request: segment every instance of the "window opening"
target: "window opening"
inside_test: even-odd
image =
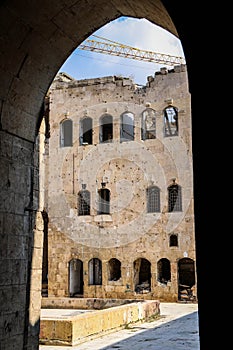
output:
[[[168,106],[170,107],[165,108],[164,113],[164,123],[165,137],[170,136],[177,136],[178,134],[178,112],[177,108],[173,106]]]
[[[84,294],[83,293],[83,263],[81,260],[77,259],[72,259],[69,263],[69,293],[71,297],[72,297]]]
[[[105,183],[102,183],[102,188],[98,190],[98,215],[106,214],[110,214],[110,190],[106,188],[105,187]]]
[[[177,248],[178,244],[178,235],[174,234],[171,234],[170,237],[170,247],[176,246]]]
[[[87,189],[86,191],[86,185],[83,184],[82,186],[82,190],[78,192],[78,214],[79,216],[86,215],[90,215],[90,193]]]
[[[134,117],[133,113],[129,112],[126,112],[121,115],[121,123],[120,136],[120,140],[121,142],[134,140]]]
[[[157,264],[157,268],[158,278],[157,278],[160,283],[167,284],[167,282],[171,281],[171,272],[170,261],[168,259],[164,258],[163,258],[159,260]]]
[[[80,145],[88,144],[92,144],[92,137],[93,133],[92,126],[92,118],[88,117],[86,117],[82,119],[80,123]]]
[[[89,285],[102,285],[102,261],[97,258],[93,258],[88,262],[89,274]]]
[[[160,189],[156,186],[151,186],[147,188],[147,212],[150,213],[156,212],[160,212]]]
[[[114,258],[113,258],[108,261],[109,274],[109,281],[116,281],[120,279],[121,277],[121,263],[118,259]]]
[[[67,147],[72,146],[73,142],[73,123],[71,119],[67,119],[63,121],[62,121],[60,125],[60,146],[63,147]]]
[[[113,136],[113,119],[111,115],[106,115],[100,118],[100,143],[108,142],[112,142]]]
[[[143,258],[140,258],[134,261],[134,278],[135,292],[143,294],[151,291],[151,264],[147,259]]]
[[[180,186],[174,183],[172,185],[168,187],[168,211],[171,212],[175,212],[182,211],[182,203],[181,188]]]
[[[151,139],[155,139],[156,137],[156,121],[155,110],[149,108],[142,112],[142,119],[141,138],[142,140]]]

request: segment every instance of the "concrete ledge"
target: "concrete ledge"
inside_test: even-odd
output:
[[[160,315],[160,303],[156,300],[151,300],[147,301],[139,301],[119,306],[116,306],[101,310],[91,310],[75,315],[74,309],[71,310],[70,315],[60,316],[58,314],[54,317],[49,317],[49,310],[46,317],[41,316],[40,327],[40,343],[48,345],[68,345],[70,346],[77,345],[93,338],[95,338],[107,333],[123,328],[132,323],[141,322]]]
[[[139,302],[145,302],[141,299],[124,299],[102,298],[93,298],[59,297],[43,297],[41,301],[41,307],[48,309],[70,309],[93,310],[100,310],[112,307]]]

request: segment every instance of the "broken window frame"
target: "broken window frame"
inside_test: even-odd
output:
[[[144,142],[144,140],[155,139],[156,137],[156,112],[155,110],[151,108],[147,108],[142,112],[141,125],[141,138]],[[153,116],[151,116],[151,113],[153,113]]]
[[[164,136],[167,137],[174,136],[178,136],[178,109],[175,107],[171,105],[170,105],[164,109]]]

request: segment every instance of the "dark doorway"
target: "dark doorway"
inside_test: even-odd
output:
[[[147,259],[143,258],[140,258],[135,261],[134,262],[134,278],[135,292],[138,293],[143,293],[141,294],[147,293],[151,291],[151,264]]]
[[[81,295],[82,297],[83,293],[83,263],[81,260],[77,259],[72,259],[69,263],[69,291],[70,297],[77,297]]]
[[[195,281],[195,269],[194,262],[192,259],[188,258],[183,258],[179,260],[178,265],[178,297],[179,301],[194,301],[196,300]]]

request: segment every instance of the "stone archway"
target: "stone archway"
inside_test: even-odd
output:
[[[108,22],[121,16],[144,17],[174,34],[178,36],[178,31],[183,45],[187,47],[186,58],[188,69],[192,67],[191,54],[188,49],[190,44],[186,38],[190,39],[193,30],[192,23],[178,14],[182,9],[182,4],[172,5],[172,1],[148,0],[130,0],[126,1],[118,0],[66,1],[58,0],[53,3],[43,0],[31,3],[27,1],[13,2],[6,0],[0,6],[1,40],[2,47],[1,54],[1,83],[0,87],[1,105],[1,122],[0,126],[1,146],[0,152],[1,162],[1,228],[2,232],[1,257],[3,269],[1,288],[1,294],[4,301],[1,305],[1,321],[5,326],[2,336],[1,343],[2,350],[8,350],[17,345],[17,349],[38,349],[40,303],[32,302],[40,299],[41,288],[40,283],[42,248],[43,220],[42,216],[43,204],[39,200],[38,171],[38,160],[34,160],[34,152],[37,146],[37,135],[42,117],[44,98],[49,86],[60,67],[76,47],[91,33]],[[39,277],[31,280],[31,270]],[[171,18],[176,19],[176,28]],[[191,91],[193,84],[190,78],[190,85]],[[163,7],[165,2],[168,11]],[[169,10],[172,17],[168,15]]]

